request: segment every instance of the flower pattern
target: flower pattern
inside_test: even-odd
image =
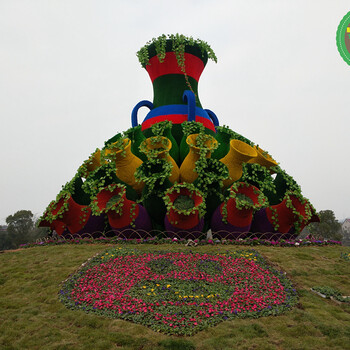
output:
[[[138,323],[168,334],[190,335],[220,322],[238,317],[257,317],[278,314],[292,307],[297,301],[296,291],[284,274],[275,270],[254,250],[244,250],[219,254],[184,252],[144,252],[118,247],[110,249],[88,261],[79,271],[64,282],[59,297],[69,308],[76,308]]]

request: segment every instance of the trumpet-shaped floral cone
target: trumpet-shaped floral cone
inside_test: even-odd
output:
[[[216,237],[233,239],[238,238],[244,238],[249,231],[252,223],[254,209],[259,208],[264,204],[265,200],[260,190],[254,186],[247,183],[240,182],[233,185],[230,189],[230,194],[228,199],[224,202],[214,211],[211,221],[211,228]]]
[[[178,184],[169,189],[165,196],[168,197],[169,202],[167,206],[167,212],[164,221],[165,228],[169,236],[172,232],[176,233],[183,232],[187,234],[192,233],[195,237],[200,236],[204,226],[204,219],[201,214],[201,208],[205,205],[204,200],[200,192],[195,190],[188,184]]]
[[[98,217],[94,217],[91,213],[91,209],[85,205],[81,205],[75,202],[71,195],[67,195],[59,199],[57,203],[53,205],[52,212],[54,216],[58,215],[58,218],[53,220],[51,224],[50,223],[50,228],[56,231],[58,235],[67,234],[76,234],[80,235],[86,233],[91,234],[98,231],[103,231],[104,226],[104,222],[103,218]]]
[[[307,208],[310,204],[304,199],[300,199],[296,194],[287,194],[282,202],[279,204],[264,208],[255,213],[251,228],[251,232],[261,234],[262,238],[269,239],[282,239],[280,238],[288,239],[293,235],[291,234],[293,226],[298,223],[301,227],[303,221],[308,220]],[[293,236],[298,236],[300,229],[296,231],[294,229]]]
[[[152,229],[151,221],[147,212],[142,206],[126,198],[126,187],[120,184],[114,184],[101,189],[93,201],[95,205],[95,211],[97,215],[104,213],[107,215],[109,223],[113,232],[125,238],[142,238],[146,232]]]

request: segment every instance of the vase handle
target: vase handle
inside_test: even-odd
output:
[[[139,109],[140,108],[144,106],[149,108],[151,111],[153,108],[153,103],[147,100],[143,100],[136,104],[136,105],[133,109],[131,115],[132,128],[138,126],[137,114]]]
[[[188,107],[188,121],[195,121],[195,111],[196,105],[195,100],[195,96],[193,92],[189,90],[185,90],[182,98],[185,103],[187,103]]]
[[[212,111],[208,109],[204,109],[212,120],[213,123],[215,127],[219,126],[219,121],[215,113]]]

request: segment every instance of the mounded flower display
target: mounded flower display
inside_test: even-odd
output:
[[[183,252],[171,252],[163,251],[148,253],[116,246],[107,250],[83,264],[82,268],[63,283],[60,293],[60,299],[67,307],[142,324],[156,331],[177,335],[190,335],[224,321],[239,318],[277,315],[289,309],[297,303],[296,292],[286,275],[274,269],[254,250],[241,250],[218,254]]]
[[[308,223],[319,220],[315,210],[309,201],[302,196],[300,186],[283,170],[269,153],[245,137],[225,126],[220,126],[218,118],[212,110],[203,108],[199,98],[198,82],[208,60],[217,61],[214,51],[206,42],[177,34],[154,38],[138,51],[137,55],[142,66],[148,73],[152,82],[154,94],[153,101],[144,100],[137,103],[131,112],[131,128],[108,139],[102,147],[95,150],[78,168],[76,175],[62,189],[55,200],[50,203],[41,218],[40,226],[48,226],[61,236],[111,234],[127,239],[149,237],[156,232],[161,232],[169,237],[186,238],[186,231],[190,238],[203,239],[210,228],[215,238],[222,239],[256,238],[260,239],[283,240],[295,239]],[[149,111],[143,121],[139,124],[138,111],[145,106]]]

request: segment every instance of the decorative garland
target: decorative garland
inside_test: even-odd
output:
[[[211,48],[209,44],[199,39],[193,39],[193,37],[187,37],[181,34],[176,34],[166,35],[164,34],[147,42],[137,53],[137,56],[142,66],[142,67],[146,67],[147,64],[149,64],[149,47],[154,44],[156,52],[159,62],[163,62],[165,57],[166,51],[166,46],[167,40],[170,40],[172,44],[172,50],[176,55],[178,66],[182,69],[184,69],[185,62],[184,55],[186,46],[196,46],[200,48],[202,55],[207,54],[209,59],[214,60],[212,61],[217,62],[217,58],[214,52]]]

